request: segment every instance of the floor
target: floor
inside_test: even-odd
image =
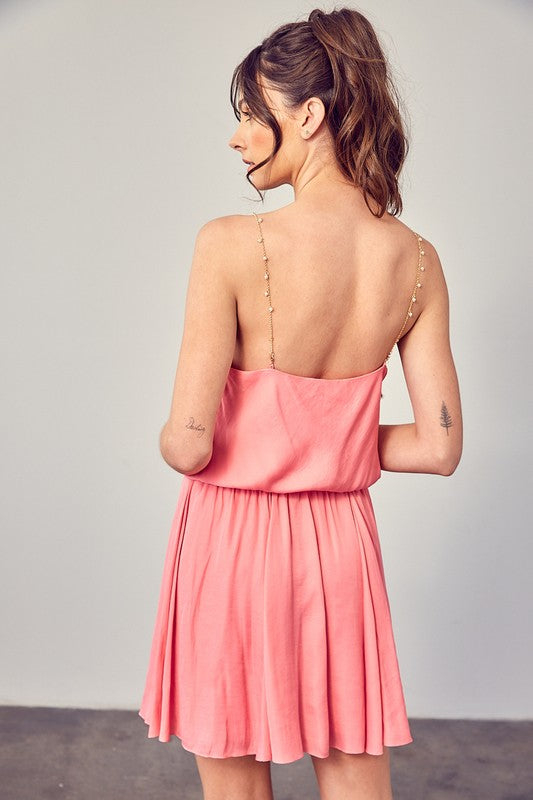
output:
[[[78,709],[15,707],[0,707],[0,730],[2,737],[0,756],[0,797],[6,800],[203,800],[194,754],[187,752],[175,736],[168,744],[147,738],[147,726],[135,711],[102,711]],[[394,800],[533,800],[533,721],[479,721],[410,719],[413,743],[390,750]],[[311,759],[307,755],[292,764],[271,764],[275,800],[319,800]]]

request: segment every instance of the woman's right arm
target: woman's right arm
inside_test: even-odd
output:
[[[414,423],[379,425],[378,445],[381,470],[388,471],[428,473],[450,475],[454,472],[461,458],[463,442],[462,414],[459,387],[449,339],[449,303],[448,292],[439,256],[433,245],[424,239],[425,269],[422,282],[425,288],[423,306],[413,326],[397,343],[414,416]],[[417,300],[422,299],[419,291]]]

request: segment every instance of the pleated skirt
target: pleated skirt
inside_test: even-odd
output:
[[[167,743],[174,734],[188,752],[216,758],[254,754],[256,760],[289,763],[309,754],[326,758],[333,747],[348,753],[383,754],[383,747],[403,745],[413,742],[408,721],[393,632],[381,552],[369,489],[348,492],[312,491],[281,493],[218,486],[184,476],[169,536],[140,715],[148,726],[148,736]]]

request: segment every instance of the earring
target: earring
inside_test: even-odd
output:
[[[306,135],[309,135],[310,134],[309,130],[306,129],[305,132]]]

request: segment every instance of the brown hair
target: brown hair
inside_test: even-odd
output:
[[[247,173],[247,180],[253,185],[250,174],[271,160],[281,147],[282,136],[279,124],[268,108],[258,82],[261,75],[272,88],[282,92],[288,110],[294,109],[313,96],[320,97],[325,107],[327,125],[333,137],[336,159],[344,175],[362,189],[369,210],[368,194],[378,203],[380,218],[388,209],[394,215],[402,213],[402,202],[398,185],[398,177],[408,152],[409,144],[404,132],[398,95],[389,74],[389,69],[375,31],[365,16],[353,9],[345,7],[326,13],[319,9],[312,10],[307,20],[281,25],[258,46],[254,48],[234,70],[229,94],[236,118],[241,119],[239,100],[244,100],[253,115],[273,130],[275,145],[270,156]]]

